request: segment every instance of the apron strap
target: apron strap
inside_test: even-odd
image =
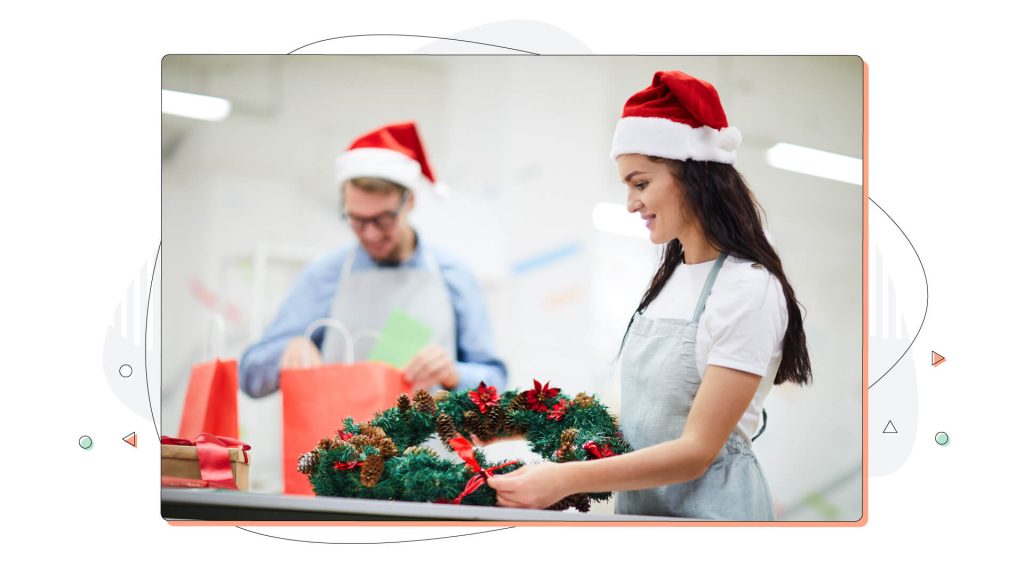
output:
[[[343,291],[344,280],[351,274],[356,256],[356,252],[360,249],[360,245],[357,241],[346,255],[342,265],[342,269],[338,280],[336,283],[336,291]],[[315,330],[307,330],[306,337],[316,342],[317,335],[316,330],[319,330],[319,346],[322,355],[324,351],[324,345],[327,340],[326,324],[318,324]],[[346,328],[345,332],[348,337],[348,346],[352,346],[355,339],[351,333]],[[350,356],[348,362],[355,362],[354,356]],[[333,302],[331,308],[328,312],[328,319],[333,309]]]
[[[360,244],[357,241],[347,255],[343,264],[342,272],[339,281],[340,286],[341,281],[348,277],[351,273],[355,261],[356,253],[360,248]]]
[[[755,440],[765,431],[767,422],[767,414],[766,409],[762,408],[762,424],[758,432],[752,437],[751,442]]]
[[[705,308],[706,300],[708,296],[725,259],[729,255],[725,252],[720,252],[705,282],[692,319],[694,323],[698,322]]]
[[[445,283],[443,274],[441,271],[440,264],[434,256],[431,251],[425,249],[421,249],[420,252],[424,267],[429,270],[437,276],[442,279],[442,283]],[[418,238],[416,242],[420,242]]]

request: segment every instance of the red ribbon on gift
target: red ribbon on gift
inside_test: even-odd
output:
[[[210,487],[239,490],[232,473],[229,448],[241,448],[245,463],[248,463],[247,451],[252,448],[238,439],[206,433],[200,433],[193,442],[186,439],[165,436],[161,436],[161,445],[197,446],[201,477]]]
[[[475,456],[474,448],[471,442],[460,436],[456,436],[449,443],[459,456],[475,474],[470,479],[467,483],[463,491],[454,499],[449,503],[456,504],[460,504],[463,498],[473,493],[485,483],[487,479],[493,476],[495,471],[517,463],[513,461],[483,469],[481,467]]]

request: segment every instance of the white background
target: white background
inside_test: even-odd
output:
[[[596,568],[605,571],[826,572],[986,570],[1013,559],[1013,527],[1021,509],[1015,440],[1022,392],[1013,362],[1021,313],[1013,256],[1001,254],[1019,243],[1020,186],[1015,178],[1022,121],[1014,55],[1021,47],[1014,19],[975,3],[964,9],[903,9],[891,3],[877,12],[862,5],[732,3],[717,9],[711,4],[656,8],[637,2],[600,9],[525,2],[490,9],[476,4],[386,7],[370,13],[347,4],[175,3],[157,9],[131,3],[55,4],[7,11],[0,25],[4,86],[2,96],[3,208],[0,212],[0,240],[6,280],[0,305],[6,394],[0,403],[7,455],[3,475],[7,552],[0,562],[30,570],[87,568],[113,573],[178,573],[202,565],[202,572],[383,569],[383,561],[434,574],[503,565],[494,572],[520,572],[522,563],[555,569]],[[870,480],[868,525],[862,528],[518,529],[481,536],[401,545],[397,553],[378,547],[327,548],[268,540],[231,528],[179,529],[160,521],[153,439],[133,450],[118,440],[130,430],[151,434],[151,423],[125,410],[110,393],[101,370],[102,337],[122,293],[159,240],[159,62],[164,53],[286,52],[311,41],[344,34],[378,32],[445,35],[499,20],[533,18],[560,27],[599,53],[827,53],[860,55],[870,64],[870,193],[912,237],[928,269],[931,297],[928,319],[911,358],[919,378],[919,443],[898,473]],[[939,429],[950,432],[952,444],[942,449],[927,440]],[[84,432],[98,441],[89,453],[74,446]],[[938,369],[928,366],[932,348],[949,358]]]

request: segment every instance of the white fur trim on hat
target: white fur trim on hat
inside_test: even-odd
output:
[[[419,192],[433,191],[434,185],[423,174],[421,165],[416,161],[399,152],[384,148],[357,148],[343,153],[336,159],[336,184],[340,185],[347,180],[362,177],[372,177],[385,179]]]
[[[727,127],[717,130],[707,126],[695,128],[685,124],[661,118],[631,116],[622,118],[618,122],[613,139],[611,155],[612,162],[620,155],[633,153],[679,160],[689,159],[734,164],[737,157],[737,150],[741,141],[740,131],[734,127]]]
[[[436,194],[441,198],[446,198],[451,194],[450,189],[445,183],[441,182],[435,182],[433,189]]]

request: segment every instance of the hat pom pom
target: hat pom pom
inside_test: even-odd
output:
[[[441,198],[445,198],[449,196],[450,192],[450,188],[445,184],[441,182],[434,183],[433,189],[436,195]]]
[[[723,150],[731,152],[737,150],[742,140],[741,133],[737,128],[729,126],[721,129],[718,136],[718,146]]]

